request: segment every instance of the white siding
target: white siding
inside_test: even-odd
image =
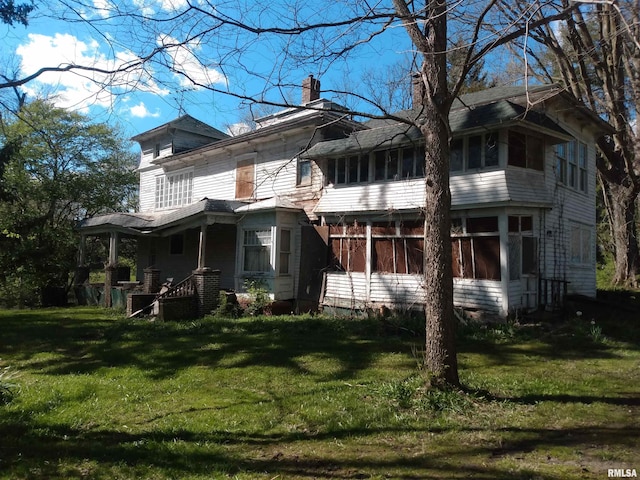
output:
[[[379,183],[363,184],[341,187],[332,187],[326,188],[322,197],[315,209],[316,213],[337,213],[398,210],[409,209],[418,210],[424,203],[424,179]]]
[[[454,305],[458,307],[470,309],[477,309],[493,313],[500,313],[502,306],[502,293],[500,281],[469,279],[460,279],[456,278],[454,281]]]
[[[389,307],[408,308],[424,304],[424,298],[422,286],[423,278],[419,275],[383,274],[371,274],[370,297],[367,297],[366,278],[364,273],[328,272],[327,277],[324,305],[348,308],[355,308],[374,307],[378,305],[385,305]],[[494,313],[499,313],[502,306],[500,282],[496,281],[464,279],[454,279],[454,304],[458,307],[481,310]]]
[[[450,187],[453,207],[464,205],[476,205],[482,203],[488,203],[503,202],[509,200],[509,193],[504,170],[492,171],[455,175],[450,178]]]

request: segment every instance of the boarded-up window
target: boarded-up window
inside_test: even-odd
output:
[[[468,278],[477,279],[500,280],[501,276],[500,251],[499,235],[486,235],[490,233],[498,233],[498,216],[460,219],[453,219],[452,224],[452,239],[451,244],[453,277],[458,278]]]
[[[424,269],[424,240],[420,238],[407,238],[405,242],[406,246],[408,273],[411,274],[422,274]]]
[[[364,272],[366,267],[366,238],[363,237],[359,238],[342,236],[344,237],[334,237],[330,239],[331,253],[331,265],[335,270],[355,272]],[[342,226],[332,226],[331,228],[334,232],[338,231],[343,232]],[[355,227],[357,231],[360,227]],[[347,227],[353,229],[354,227]]]
[[[473,238],[474,262],[475,278],[493,280],[500,280],[500,246],[499,237],[477,237]]]
[[[237,164],[236,171],[236,198],[252,198],[254,191],[254,187],[255,167],[253,159],[239,161]]]

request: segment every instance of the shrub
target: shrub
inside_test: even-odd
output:
[[[264,281],[259,279],[247,279],[244,283],[245,289],[249,295],[249,301],[245,309],[246,314],[253,316],[262,314],[271,301]]]

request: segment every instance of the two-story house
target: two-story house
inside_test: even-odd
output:
[[[145,267],[154,266],[166,277],[185,278],[192,270],[206,266],[221,270],[220,287],[242,292],[246,281],[260,279],[274,299],[293,300],[305,308],[318,302],[327,307],[352,308],[412,308],[423,304],[421,283],[423,275],[424,138],[409,121],[419,108],[395,114],[396,120],[354,121],[342,107],[320,97],[320,81],[309,76],[303,83],[302,105],[257,120],[257,129],[232,137],[186,116],[133,138],[140,143],[140,213],[106,215],[85,220],[81,229],[82,235],[112,234],[110,263],[117,263],[118,235],[130,235],[138,238],[138,278]],[[451,141],[452,249],[455,305],[503,315],[518,309],[530,309],[558,301],[565,292],[595,296],[595,139],[609,131],[608,125],[556,86],[497,88],[461,96],[450,111]]]

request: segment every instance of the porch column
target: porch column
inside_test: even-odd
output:
[[[508,216],[506,212],[503,212],[498,214],[498,221],[500,248],[500,264],[501,280],[500,284],[501,292],[501,310],[500,314],[505,317],[509,314],[509,283],[510,279],[509,264],[509,243],[508,220]]]
[[[203,223],[200,228],[199,241],[198,259],[197,266],[197,270],[201,270],[205,268],[206,256],[207,227],[207,223]]]
[[[118,263],[119,251],[118,253],[119,241],[119,237],[118,232],[113,231],[115,232],[111,232],[109,244],[109,252],[108,265],[117,265]]]
[[[118,275],[117,276],[118,260],[118,245],[119,237],[118,232],[113,231],[110,235],[109,248],[109,253],[107,265],[105,267],[104,299],[104,305],[108,308],[112,307],[113,303],[111,294],[113,286],[117,285]]]

